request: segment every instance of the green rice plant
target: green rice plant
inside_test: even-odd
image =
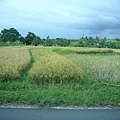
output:
[[[32,54],[35,61],[35,62],[29,72],[29,80],[34,83],[34,82],[40,84],[55,83],[55,84],[57,83],[72,82],[70,81],[75,82],[80,82],[80,81],[82,78],[82,74],[81,69],[77,67],[69,60],[64,57],[53,52],[45,49],[32,49]]]
[[[29,53],[28,49],[24,48],[10,47],[1,47],[0,50],[0,80],[3,81],[18,79],[21,77],[21,73],[26,70],[26,67],[27,69],[29,65],[31,60],[31,57]]]

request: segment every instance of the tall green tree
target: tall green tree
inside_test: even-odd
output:
[[[90,36],[88,40],[89,40],[89,46],[92,47],[93,47],[94,43],[94,41],[93,37]]]
[[[21,36],[19,32],[14,28],[9,28],[11,29],[3,29],[1,32],[1,41],[4,42],[10,41],[11,42],[15,42],[17,39],[18,41]]]
[[[34,33],[30,32],[28,32],[27,36],[25,38],[25,44],[28,45],[32,44],[34,40],[36,37],[36,35]]]
[[[33,39],[33,43],[32,44],[36,46],[39,46],[37,45],[41,44],[41,40],[39,36],[37,36]]]
[[[50,38],[48,34],[47,39],[48,41]]]
[[[114,39],[118,42],[119,40],[120,42],[120,38],[119,38]]]
[[[1,40],[1,32],[0,34],[0,42]]]
[[[20,42],[24,44],[25,44],[25,38],[21,36],[19,39]]]
[[[84,45],[85,41],[83,36],[82,38],[80,38],[79,42],[78,40],[78,45],[76,46],[80,47],[84,47],[85,43]]]
[[[105,44],[107,40],[105,36],[103,39],[99,41],[99,47],[104,48],[107,46]]]

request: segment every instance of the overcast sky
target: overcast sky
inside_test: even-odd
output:
[[[9,28],[13,27],[18,30],[20,34],[24,35],[25,37],[29,30],[42,38],[46,38],[49,34],[50,38],[53,38],[61,37],[65,38],[78,39],[82,37],[83,35],[88,36],[96,36],[96,35],[102,38],[106,36],[108,38],[114,38],[119,37],[120,39],[120,0],[0,0],[0,31],[4,29],[5,28],[9,29]]]

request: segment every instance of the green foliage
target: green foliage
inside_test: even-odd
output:
[[[100,38],[96,36],[96,38],[90,37],[88,39],[87,35],[85,38],[83,37],[79,40],[77,45],[75,46],[80,47],[87,47],[102,48],[111,48],[120,49],[120,44],[119,39],[111,40],[107,40],[106,37],[103,39],[98,39]]]
[[[13,28],[9,28],[11,29],[3,29],[1,32],[1,41],[4,42],[10,41],[11,42],[16,42],[14,41],[19,40],[20,36],[21,36],[17,30]]]
[[[53,46],[53,41],[52,40],[47,38],[45,41],[45,44],[43,45],[48,46]]]
[[[59,46],[65,46],[63,47],[68,46],[70,45],[70,40],[68,40],[65,38],[56,38],[56,44]]]
[[[11,43],[10,45],[13,46],[22,46],[23,45],[19,40],[15,40],[17,41]]]
[[[25,38],[25,44],[28,45],[32,44],[34,39],[36,38],[36,35],[34,33],[30,32],[28,32],[27,36]]]
[[[14,28],[9,28],[11,29],[3,29],[0,34],[0,46],[7,46],[14,45],[14,46],[23,44],[24,45],[32,45],[36,46],[40,45],[45,46],[60,46],[64,47],[68,46],[77,47],[84,47],[101,48],[107,48],[120,49],[120,39],[118,38],[111,40],[107,40],[106,37],[102,39],[100,39],[97,35],[94,39],[92,36],[88,37],[83,35],[83,37],[78,40],[74,39],[76,40],[67,39],[65,38],[61,38],[51,39],[49,35],[48,35],[45,40],[44,38],[42,39],[38,36],[37,36],[32,32],[28,32],[28,35],[27,33],[26,37],[21,36],[19,32]]]
[[[33,45],[38,46],[41,42],[41,41],[40,37],[36,36],[33,40],[32,43]]]
[[[70,45],[68,46],[72,47],[76,47],[78,44],[78,40],[70,40]]]
[[[10,46],[11,44],[11,42],[9,41],[5,42],[0,42],[0,46]]]

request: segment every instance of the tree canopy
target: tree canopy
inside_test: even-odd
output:
[[[4,42],[10,41],[11,42],[15,42],[17,39],[18,41],[21,36],[19,32],[15,29],[13,28],[9,28],[11,29],[3,29],[1,32],[1,39],[0,40]]]
[[[21,34],[16,30],[18,29],[12,28],[9,29],[5,29],[1,30],[0,37],[0,46],[5,45],[32,45],[39,46],[37,45],[50,46],[72,46],[70,45],[77,47],[91,47],[104,48],[106,47],[111,48],[115,48],[120,49],[120,38],[118,38],[111,40],[107,40],[107,38],[105,37],[102,39],[100,39],[97,35],[95,38],[91,36],[87,37],[89,36],[84,36],[84,35],[78,40],[74,40],[63,38],[61,38],[51,39],[49,35],[45,38],[47,39],[42,39],[38,36],[34,34],[36,33],[30,32],[29,31],[25,37],[21,36]]]

